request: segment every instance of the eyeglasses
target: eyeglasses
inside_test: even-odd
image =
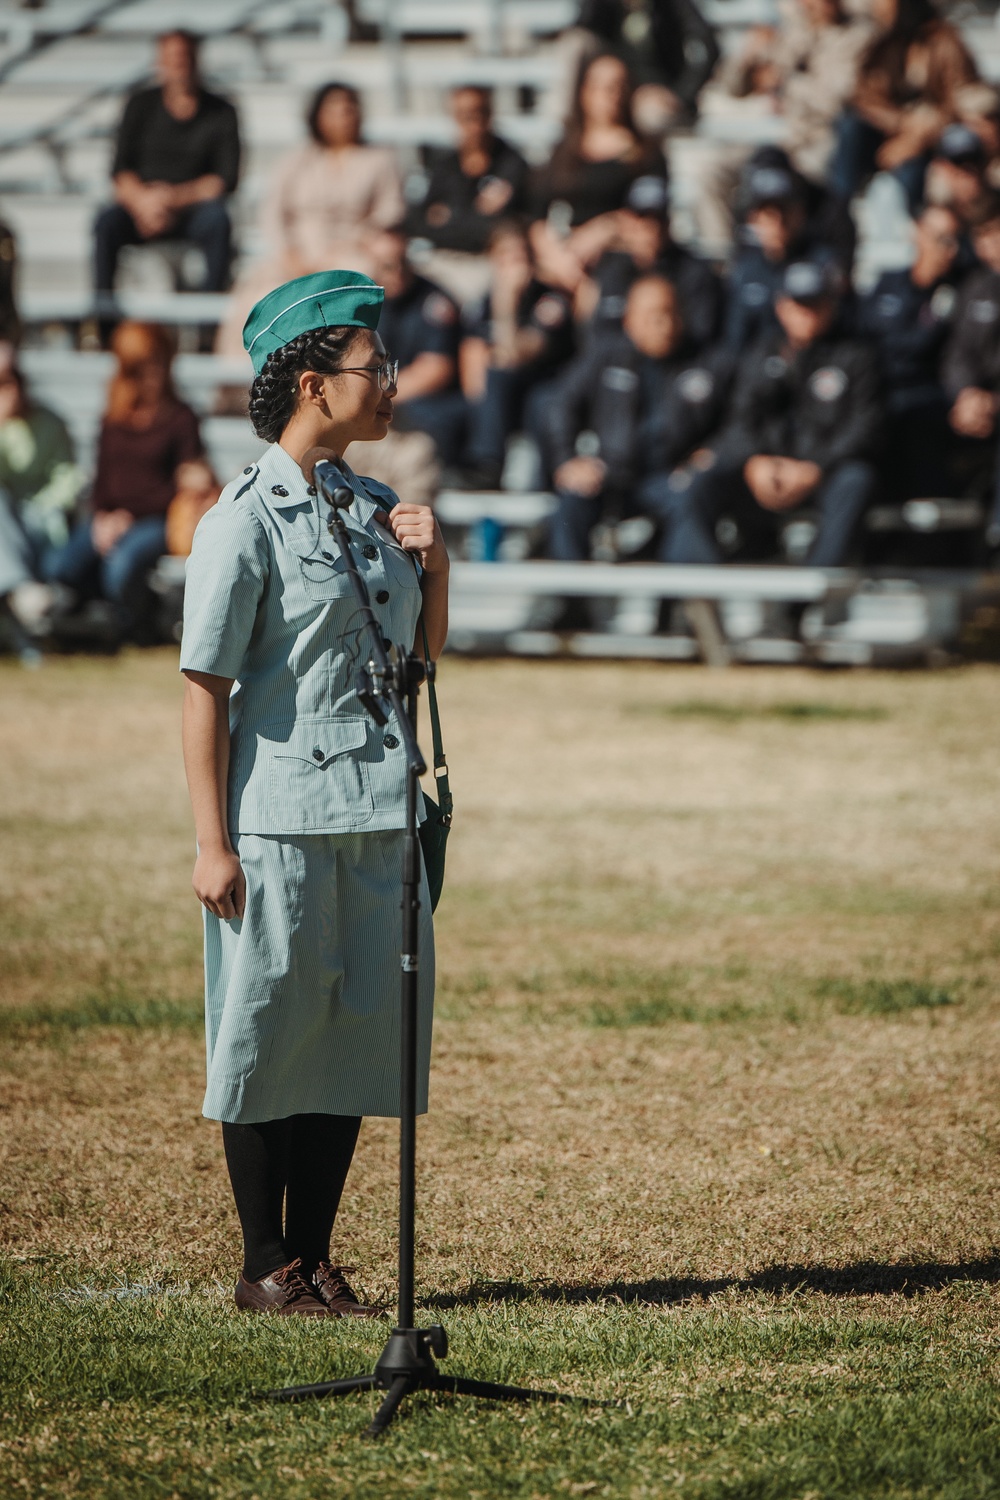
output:
[[[376,366],[350,367],[342,367],[329,373],[333,374],[350,373],[373,373],[377,375],[379,386],[383,392],[387,392],[396,386],[397,382],[399,363],[398,359],[390,359]]]

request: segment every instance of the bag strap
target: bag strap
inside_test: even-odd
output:
[[[434,774],[442,822],[450,826],[453,808],[453,795],[450,789],[448,765],[443,743],[436,690],[433,678],[428,676],[426,683],[432,733]],[[430,669],[431,661],[426,626],[421,614],[421,629],[425,661]]]
[[[434,682],[428,671],[426,683],[432,732],[434,777],[438,792],[441,821],[450,827],[453,806],[453,797],[450,786],[447,760],[443,745],[440,718]],[[430,670],[431,658],[425,623],[422,612],[420,622],[425,662]],[[370,491],[364,481],[359,480],[366,495],[377,504],[381,503]],[[420,570],[416,557],[408,553],[412,561],[419,586]]]

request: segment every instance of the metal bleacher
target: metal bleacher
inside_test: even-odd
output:
[[[0,215],[14,227],[19,247],[19,302],[26,327],[24,365],[35,393],[68,421],[83,465],[90,465],[110,367],[109,356],[76,346],[81,325],[101,311],[90,291],[91,224],[106,197],[111,141],[125,92],[147,78],[154,35],[175,24],[204,35],[204,74],[238,106],[245,149],[243,176],[234,207],[239,243],[254,253],[256,210],[274,163],[303,138],[302,111],[309,90],[331,77],[346,78],[363,96],[367,139],[396,146],[405,170],[419,168],[422,148],[451,140],[446,91],[460,81],[482,82],[495,90],[499,129],[535,162],[544,160],[558,134],[559,32],[574,21],[577,0],[356,0],[355,19],[377,29],[378,41],[350,41],[347,11],[335,0],[53,0],[31,8],[0,0]],[[452,649],[726,662],[810,660],[829,665],[919,659],[954,648],[967,618],[992,606],[1000,581],[966,570],[827,571],[800,567],[676,569],[645,562],[558,565],[532,560],[551,496],[509,492],[494,496],[443,493],[438,508],[454,551]],[[201,414],[210,455],[220,477],[236,472],[262,450],[244,418],[214,415],[219,388],[247,383],[245,363],[187,351],[176,362],[177,387]],[[708,98],[699,126],[670,141],[676,224],[682,237],[694,231],[690,211],[706,152],[719,140],[749,145],[780,138],[781,122]],[[154,249],[127,257],[117,301],[122,312],[188,329],[181,348],[197,347],[196,330],[221,318],[226,299],[175,290],[175,272]],[[907,260],[906,218],[891,180],[878,177],[861,208],[861,277]],[[747,27],[776,19],[776,0],[700,0],[727,50],[737,46]],[[907,529],[926,538],[975,524],[972,514],[942,500],[915,512],[873,515],[873,530]],[[1000,81],[1000,31],[989,16],[972,16],[962,25],[987,77]],[[476,562],[475,536],[485,516],[503,532],[498,562]],[[166,600],[183,584],[180,566],[167,561],[157,580]],[[795,639],[775,626],[790,607],[803,618]]]

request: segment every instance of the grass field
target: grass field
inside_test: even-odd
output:
[[[458,811],[438,929],[440,979],[431,1112],[420,1128],[418,1292],[424,1320],[447,1323],[453,1372],[546,1385],[623,1404],[608,1408],[501,1408],[420,1396],[379,1445],[358,1442],[375,1398],[293,1408],[260,1405],[254,1392],[370,1367],[383,1330],[246,1318],[230,1306],[239,1246],[216,1126],[201,1119],[200,924],[189,886],[192,840],[178,751],[176,657],[167,652],[51,663],[35,675],[0,666],[0,1495],[107,1497],[543,1497],[567,1495],[752,1500],[1000,1495],[1000,1197],[998,1193],[1000,882],[1000,672],[984,667],[917,675],[734,673],[638,666],[445,662],[441,685]],[[373,1296],[394,1291],[395,1125],[366,1122],[342,1213],[338,1251]]]

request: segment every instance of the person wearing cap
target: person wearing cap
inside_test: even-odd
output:
[[[615,215],[609,243],[588,268],[588,280],[576,295],[577,312],[590,312],[592,332],[609,325],[620,328],[629,288],[638,277],[655,272],[666,277],[676,288],[688,343],[698,348],[708,345],[718,334],[722,300],[721,282],[707,262],[677,243],[671,236],[669,183],[661,177],[650,175],[638,178],[629,189],[624,207]]]
[[[660,497],[661,482],[711,434],[723,412],[731,365],[725,353],[696,352],[686,343],[678,289],[663,276],[654,272],[637,279],[629,289],[622,329],[610,327],[598,333],[557,384],[550,388],[542,415],[544,439],[559,504],[550,525],[548,553],[551,558],[572,561],[585,560],[591,555],[591,534],[599,523],[644,512],[669,527],[669,514]]]
[[[776,331],[775,300],[786,270],[792,262],[806,259],[837,266],[849,275],[855,240],[849,216],[832,213],[821,192],[805,182],[779,148],[768,148],[752,158],[740,186],[741,246],[732,262],[726,284],[723,340],[734,353],[741,353],[761,337]],[[846,233],[840,218],[849,219]]]
[[[445,289],[414,270],[408,259],[406,233],[398,227],[379,234],[371,243],[372,272],[385,289],[380,328],[399,365],[395,420],[399,430],[424,432],[432,438],[441,464],[453,464],[459,460],[465,430],[465,405],[458,378],[458,355],[461,336],[461,321],[459,305]]]
[[[951,445],[947,421],[948,401],[941,382],[941,359],[948,336],[963,274],[959,263],[962,223],[953,208],[931,205],[924,208],[912,227],[916,258],[908,268],[884,271],[873,289],[858,301],[857,333],[872,340],[879,352],[884,384],[887,426],[882,482],[884,490],[896,500],[948,493],[951,480],[949,458]]]
[[[710,564],[724,560],[716,526],[725,517],[735,523],[740,556],[767,556],[774,548],[782,517],[809,503],[818,513],[818,529],[807,559],[813,565],[831,567],[846,563],[858,523],[875,492],[877,456],[883,419],[877,352],[867,344],[836,334],[840,273],[825,263],[795,262],[786,269],[776,303],[778,330],[760,341],[742,360],[734,384],[728,422],[712,446],[711,457],[684,475],[676,489],[673,536],[668,561]]]
[[[972,127],[960,121],[946,127],[937,143],[928,170],[926,185],[926,199],[929,203],[950,208],[959,216],[963,229],[967,229],[981,204],[990,191],[986,176],[989,158],[983,139]]]
[[[518,220],[507,220],[498,225],[490,239],[491,290],[467,315],[460,353],[462,381],[468,413],[464,469],[452,478],[467,487],[487,490],[499,487],[509,436],[521,426],[533,432],[538,422],[529,409],[537,403],[547,385],[572,356],[574,348],[573,308],[566,294],[539,279],[527,232]]]
[[[349,576],[329,529],[330,509],[300,465],[317,447],[339,457],[351,441],[383,437],[391,421],[397,369],[377,332],[383,288],[354,271],[328,271],[297,278],[265,296],[250,313],[243,336],[255,373],[250,400],[251,422],[268,447],[227,489],[197,527],[187,576],[180,666],[185,676],[183,750],[199,845],[192,884],[204,908],[208,1079],[203,1113],[219,1121],[245,1247],[235,1300],[242,1309],[313,1316],[370,1316],[331,1257],[330,1236],[363,1115],[399,1115],[399,917],[406,769],[399,724],[376,725],[357,700],[358,618]],[[432,513],[357,475],[336,457],[353,502],[346,514],[357,561],[387,640],[440,654],[447,629],[448,557]],[[429,894],[425,877],[421,889],[418,1100],[425,1111],[432,1021],[433,952]]]
[[[962,489],[971,487],[990,496],[986,540],[991,550],[1000,547],[1000,472],[995,453],[1000,407],[1000,195],[991,194],[983,201],[972,221],[972,239],[979,266],[968,275],[960,290],[942,363],[942,381],[949,405],[948,420],[952,432],[956,481]]]

